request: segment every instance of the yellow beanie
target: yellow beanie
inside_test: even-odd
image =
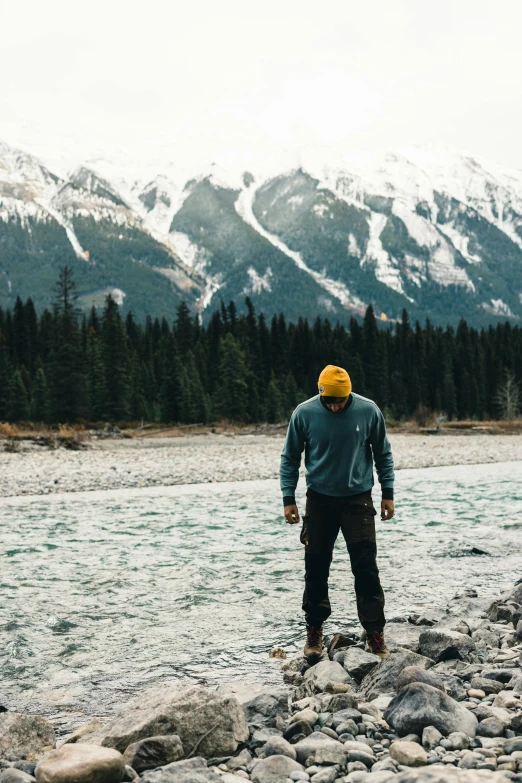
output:
[[[349,375],[343,368],[331,365],[324,368],[319,377],[318,384],[318,388],[320,396],[339,397],[346,397],[351,393],[352,387],[351,381]]]

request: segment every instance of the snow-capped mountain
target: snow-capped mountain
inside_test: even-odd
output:
[[[81,163],[65,177],[54,174],[38,158],[0,143],[0,307],[12,304],[16,296],[32,296],[39,305],[49,304],[59,266],[72,264],[84,304],[101,303],[106,292],[113,290],[126,309],[141,317],[147,313],[171,317],[182,298],[203,315],[232,298],[240,307],[246,295],[268,316],[282,311],[290,318],[324,316],[345,322],[354,314],[362,314],[371,301],[382,320],[398,318],[405,306],[413,318],[455,322],[462,316],[474,323],[493,322],[499,318],[522,319],[522,174],[453,150],[437,147],[397,151],[373,160],[349,160],[340,154],[305,149],[274,174],[231,172],[212,166],[194,176],[168,162],[138,166],[101,157]]]

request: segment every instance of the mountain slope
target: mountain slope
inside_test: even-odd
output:
[[[147,313],[171,316],[182,298],[203,318],[223,300],[235,299],[239,307],[247,294],[267,316],[283,311],[289,318],[326,316],[346,323],[353,314],[361,315],[370,302],[383,320],[399,318],[404,306],[413,318],[456,323],[462,315],[472,323],[484,324],[508,317],[516,323],[522,319],[522,174],[440,146],[396,152],[372,161],[348,161],[340,155],[309,154],[271,177],[224,171],[215,166],[190,179],[169,161],[143,165],[100,159],[80,164],[67,177],[58,177],[33,156],[0,143],[0,307],[12,304],[16,295],[34,295],[38,306],[49,305],[59,266],[72,264],[85,306],[101,302],[112,289],[126,311],[132,309],[140,319]]]

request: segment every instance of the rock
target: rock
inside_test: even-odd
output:
[[[256,748],[261,746],[265,744],[268,740],[274,736],[281,736],[281,732],[273,728],[267,727],[262,727],[253,731],[252,736],[250,743],[250,747]]]
[[[503,750],[505,755],[510,755],[515,752],[522,751],[522,737],[518,737],[509,739],[505,742],[503,746]]]
[[[252,760],[252,756],[248,749],[244,748],[238,755],[233,757],[226,762],[226,766],[230,771],[234,771],[238,769],[242,766],[247,766]]]
[[[325,687],[325,692],[333,694],[345,694],[352,691],[353,689],[351,685],[347,683],[334,683],[332,682],[327,684]]]
[[[0,783],[33,783],[37,780],[33,776],[23,771],[13,768],[9,768],[11,769],[7,769],[0,774]]]
[[[429,628],[429,626],[415,625],[408,623],[388,623],[385,630],[385,637],[388,648],[392,650],[398,648],[411,650],[413,652],[420,653],[420,645],[419,640],[421,633]]]
[[[500,736],[503,734],[506,727],[505,722],[496,717],[489,717],[480,722],[477,729],[477,735],[491,738]]]
[[[511,709],[516,709],[520,703],[520,699],[510,691],[504,690],[496,695],[492,706],[496,708]]]
[[[270,658],[286,659],[287,655],[285,650],[283,648],[279,647],[274,647],[270,650],[269,655]]]
[[[463,732],[457,731],[449,734],[448,739],[451,744],[452,750],[463,750],[469,748],[469,739],[468,735]]]
[[[52,750],[37,763],[35,776],[38,783],[121,783],[125,770],[125,763],[122,755],[116,750],[88,744],[77,743],[75,744],[67,744],[56,750]]]
[[[312,776],[311,783],[334,783],[339,773],[339,768],[336,766],[324,769]]]
[[[440,731],[433,726],[428,726],[423,729],[422,738],[422,745],[426,750],[430,750],[436,747],[439,743],[443,736]]]
[[[394,698],[384,713],[384,718],[401,736],[411,732],[421,735],[425,727],[433,726],[445,735],[455,731],[462,731],[471,737],[475,736],[478,723],[477,718],[465,708],[446,694],[431,686],[423,683],[411,683],[403,688]]]
[[[468,660],[469,656],[476,651],[476,646],[470,637],[466,635],[452,630],[437,628],[429,628],[422,632],[419,638],[420,651],[423,655],[436,661],[441,661],[455,659]]]
[[[367,701],[372,701],[382,694],[389,693],[395,691],[398,679],[403,669],[409,666],[418,666],[424,669],[427,669],[433,666],[433,660],[417,654],[408,650],[399,650],[388,658],[384,660],[369,673],[365,676],[360,685],[359,690],[359,697]]]
[[[503,690],[503,684],[494,680],[480,677],[473,677],[471,684],[471,689],[479,689],[488,694],[496,694]]]
[[[65,739],[61,744],[71,744],[80,741],[87,742],[91,736],[99,735],[103,730],[104,724],[98,718],[94,718],[81,726]],[[58,742],[56,747],[59,747]]]
[[[397,680],[396,687],[397,692],[401,690],[404,686],[413,682],[422,682],[437,688],[442,691],[446,691],[444,685],[435,672],[421,668],[420,666],[406,666],[400,674]]]
[[[346,746],[336,740],[332,740],[328,743],[319,744],[316,749],[308,756],[307,765],[310,761],[314,764],[336,764],[343,766],[347,761],[350,753]]]
[[[509,727],[510,729],[518,733],[522,733],[522,713],[519,712],[511,716]]]
[[[347,650],[339,652],[334,655],[334,661],[340,663],[352,678],[359,682],[377,665],[382,661],[378,656],[368,652],[358,647],[352,647]]]
[[[400,764],[413,767],[424,766],[427,764],[427,754],[423,747],[415,742],[412,742],[399,740],[392,743],[390,750],[390,756]]]
[[[288,728],[284,731],[283,736],[284,740],[290,741],[294,737],[298,735],[303,735],[306,737],[312,733],[312,729],[310,724],[304,721],[299,721],[290,724]]]
[[[503,775],[484,770],[467,770],[455,768],[448,764],[442,765],[434,765],[421,769],[402,771],[391,779],[390,783],[483,783],[506,783],[506,779]],[[365,783],[373,783],[369,776],[365,779]]]
[[[4,757],[9,754],[16,756],[24,753],[28,761],[36,761],[47,751],[53,748],[55,740],[54,730],[49,721],[39,715],[23,714],[12,712],[0,713],[0,757]]]
[[[304,764],[309,757],[313,755],[318,746],[325,743],[342,744],[331,739],[321,732],[313,732],[312,734],[294,745],[296,752],[296,758],[299,763]]]
[[[491,679],[507,684],[513,679],[514,673],[514,669],[491,669],[489,670],[482,670],[481,676],[487,679]]]
[[[196,757],[190,759],[171,763],[171,764],[152,770],[145,772],[140,779],[140,783],[220,783],[221,777],[207,767],[206,761],[200,757]]]
[[[215,692],[219,696],[225,698],[234,696],[243,708],[248,722],[273,726],[277,716],[285,717],[289,712],[289,696],[286,688],[265,686],[251,683],[228,683],[218,687]]]
[[[158,735],[160,736],[146,738],[130,745],[126,749],[124,753],[124,762],[131,767],[139,774],[147,770],[166,765],[179,760],[183,758],[184,752],[179,736],[175,735]]]
[[[212,757],[231,755],[236,751],[239,743],[248,740],[249,732],[244,712],[235,697],[220,696],[215,692],[195,686],[184,687],[158,688],[147,691],[124,708],[121,713],[108,725],[101,745],[123,751],[131,744],[143,738],[159,735],[174,734],[179,736],[186,755],[197,753],[201,756]]]
[[[284,755],[296,761],[296,752],[295,747],[282,737],[271,737],[265,745],[263,749],[264,758],[273,755]]]
[[[334,713],[346,709],[357,707],[357,696],[352,693],[347,693],[343,694],[337,694],[332,697],[328,704],[328,711]]]
[[[490,649],[499,648],[499,634],[487,628],[480,628],[472,633],[472,639],[476,646],[477,650]]]
[[[349,647],[358,643],[359,639],[357,635],[352,633],[348,634],[343,634],[339,633],[334,635],[328,640],[327,650],[329,657],[333,656],[334,652],[339,649]]]
[[[485,692],[479,689],[478,689],[471,688],[467,690],[467,695],[471,698],[479,699],[483,699],[486,695]]]
[[[289,712],[289,698],[288,691],[283,688],[272,688],[264,693],[257,696],[243,705],[248,723],[264,723],[267,725],[275,725],[275,720],[278,716],[284,718]]]
[[[324,691],[326,685],[331,682],[338,683],[344,683],[355,684],[354,682],[342,665],[337,662],[336,661],[321,661],[308,669],[304,676],[304,682],[310,686],[313,692],[320,692]]]
[[[305,709],[298,712],[293,715],[290,720],[290,724],[295,723],[293,722],[303,721],[313,727],[317,723],[318,717],[318,713],[313,710],[309,708],[305,708]]]
[[[331,721],[332,726],[336,731],[338,726],[350,720],[356,723],[360,723],[362,720],[362,713],[355,709],[344,709],[346,710],[341,710],[333,714]]]
[[[251,776],[252,783],[279,783],[290,775],[293,771],[303,771],[303,766],[287,756],[281,755],[274,755],[259,761],[252,771]]]

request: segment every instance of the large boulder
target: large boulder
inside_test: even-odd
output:
[[[404,687],[390,703],[384,714],[384,718],[395,730],[400,736],[412,733],[422,736],[424,728],[433,726],[446,736],[452,732],[459,731],[465,732],[469,737],[475,737],[478,724],[477,718],[468,710],[449,696],[436,688],[423,683],[412,683]]]
[[[139,774],[147,770],[166,765],[179,760],[183,758],[184,752],[180,738],[176,735],[159,736],[146,738],[130,745],[126,749],[124,755],[125,764],[131,767]]]
[[[255,783],[278,783],[288,778],[292,772],[303,771],[303,766],[287,756],[281,755],[273,755],[259,761],[255,766],[251,774],[251,780]]]
[[[326,660],[328,661],[321,661],[308,669],[304,676],[305,684],[309,687],[311,692],[323,692],[329,682],[355,684],[353,680],[339,662]]]
[[[455,659],[468,660],[471,654],[476,653],[476,646],[470,636],[459,632],[443,628],[429,628],[422,632],[419,639],[420,652],[427,657],[432,659],[437,662],[446,660]]]
[[[334,661],[340,663],[352,678],[359,683],[375,666],[379,664],[381,660],[378,656],[368,652],[358,647],[351,647],[344,651],[334,654]]]
[[[398,678],[396,685],[397,692],[407,685],[413,682],[422,682],[437,688],[442,691],[445,691],[444,684],[436,672],[417,666],[408,666],[403,669]]]
[[[67,744],[56,750],[52,750],[39,761],[35,772],[37,783],[121,783],[125,770],[125,763],[122,755],[118,751],[94,745],[77,743],[75,744]]]
[[[111,747],[123,752],[131,744],[145,738],[158,735],[175,734],[179,736],[186,755],[197,754],[206,758],[233,755],[239,744],[249,739],[249,731],[243,709],[235,697],[224,696],[197,686],[184,687],[158,688],[147,691],[126,706],[118,716],[105,729],[101,744],[106,747]]]
[[[397,682],[402,670],[409,666],[418,666],[424,669],[429,669],[434,663],[432,660],[409,650],[400,649],[384,660],[369,673],[365,676],[360,685],[359,690],[359,696],[366,701],[372,701],[382,694],[392,692],[396,690]]]
[[[175,762],[159,768],[145,772],[140,779],[140,783],[220,783],[221,777],[207,767],[205,760],[200,757],[195,757],[187,760]]]
[[[391,651],[397,648],[408,649],[416,653],[420,653],[419,638],[422,632],[429,628],[429,626],[417,625],[413,625],[409,623],[387,623],[385,631],[385,637],[387,646]]]
[[[46,752],[53,748],[55,741],[55,734],[52,725],[44,717],[37,715],[6,712],[0,714],[0,757],[25,754],[28,761],[36,761]]]

